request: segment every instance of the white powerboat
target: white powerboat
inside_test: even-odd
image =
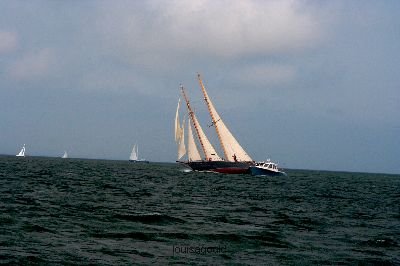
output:
[[[279,169],[276,163],[272,162],[268,159],[266,162],[262,161],[260,162],[256,162],[255,165],[250,166],[249,169],[250,173],[253,175],[258,176],[262,175],[269,176],[286,176],[287,174]]]

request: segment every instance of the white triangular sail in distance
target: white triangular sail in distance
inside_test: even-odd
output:
[[[198,75],[198,79],[207,105],[211,116],[213,125],[216,129],[219,140],[225,156],[225,160],[230,161],[253,161],[252,159],[241,146],[226,126],[217,112],[210,99],[201,80],[200,75]]]
[[[132,150],[129,160],[134,161],[138,160],[137,149],[137,145],[135,144],[132,149]]]
[[[65,159],[68,158],[68,155],[66,150],[61,158]]]
[[[190,118],[187,124],[188,124],[188,146],[187,150],[188,158],[189,161],[201,161],[201,157],[196,145],[193,135],[192,128],[190,121],[191,120]]]
[[[25,157],[25,144],[24,144],[21,150],[16,156],[19,157]]]
[[[184,127],[181,128],[180,131],[181,133],[179,137],[178,150],[178,160],[180,159],[186,154],[185,139],[184,135],[185,135],[184,131]],[[182,126],[186,125],[185,124],[185,121],[183,121],[182,124]]]

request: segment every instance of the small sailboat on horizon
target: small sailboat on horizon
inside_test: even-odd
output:
[[[25,153],[25,144],[24,144],[21,150],[16,156],[19,157],[25,157],[26,156]]]
[[[65,159],[69,158],[68,155],[67,151],[64,151],[64,153],[62,157],[61,158]]]
[[[130,163],[131,162],[140,163],[148,163],[150,162],[144,159],[139,159],[138,154],[139,154],[138,149],[138,145],[136,144],[135,143],[132,149],[131,154],[129,158]]]

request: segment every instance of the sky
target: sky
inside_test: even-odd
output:
[[[130,1],[126,0],[32,1],[5,0],[0,2],[0,154],[17,154],[25,142],[28,155],[60,157],[66,149],[71,157],[127,160],[134,143],[139,144],[139,157],[152,161],[175,162],[177,154],[174,138],[174,121],[180,84],[184,85],[201,123],[215,146],[220,150],[214,131],[206,126],[210,121],[197,79],[197,73],[201,74],[209,95],[225,123],[250,156],[257,161],[269,158],[285,168],[391,173],[400,173],[400,19],[398,15],[400,1],[316,1],[266,0]]]

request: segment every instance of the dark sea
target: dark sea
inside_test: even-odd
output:
[[[0,264],[15,265],[172,265],[176,264],[211,265],[400,265],[400,175],[298,170],[287,170],[288,177],[256,177],[245,175],[228,175],[209,173],[185,172],[179,165],[164,163],[136,164],[125,161],[90,160],[30,157],[0,156]]]

